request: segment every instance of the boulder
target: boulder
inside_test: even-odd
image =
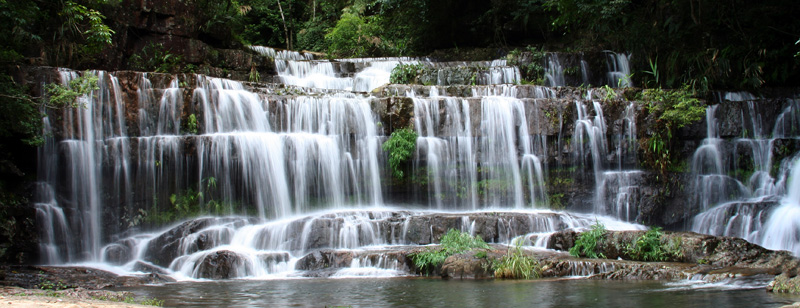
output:
[[[492,268],[492,260],[486,255],[487,251],[475,249],[465,253],[454,255],[447,257],[441,267],[440,273],[443,279],[477,279],[494,278],[494,272]],[[483,256],[476,255],[480,252],[483,252]]]
[[[791,276],[787,273],[783,273],[783,274],[776,276],[774,280],[768,284],[767,288],[766,288],[768,292],[781,293],[800,294],[800,276]]]
[[[165,268],[169,266],[172,261],[179,256],[188,252],[182,251],[181,243],[190,235],[201,231],[210,226],[231,223],[240,225],[250,221],[244,218],[230,217],[222,217],[220,218],[200,218],[187,221],[163,233],[150,241],[146,249],[144,260]],[[194,247],[199,250],[204,250],[210,248],[207,241],[201,240],[205,237],[193,237],[198,240],[188,247]]]
[[[223,279],[228,279],[246,276],[249,272],[247,262],[244,257],[234,252],[226,250],[220,250],[205,255],[198,263],[194,271],[195,278],[201,278],[218,280]]]

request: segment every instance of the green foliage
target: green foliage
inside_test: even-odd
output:
[[[672,160],[670,149],[672,142],[673,130],[700,121],[704,117],[706,108],[704,103],[698,99],[693,97],[688,84],[682,88],[675,90],[665,90],[661,88],[647,89],[640,93],[640,100],[645,103],[648,111],[658,117],[656,124],[653,128],[653,134],[645,141],[644,154],[644,164],[649,167],[663,174],[671,168]]]
[[[51,83],[46,86],[46,90],[48,99],[48,106],[56,108],[66,107],[73,108],[85,108],[84,104],[76,99],[84,95],[88,95],[93,91],[99,89],[98,84],[98,77],[88,71],[83,73],[83,75],[68,82],[68,87],[58,83]]]
[[[644,81],[644,85],[647,86],[651,86],[655,87],[660,85],[660,74],[658,68],[658,59],[657,56],[654,62],[652,59],[648,59],[648,64],[650,68],[650,70],[648,71],[644,71],[644,73],[650,76],[649,78]],[[653,79],[648,79],[651,78]]]
[[[403,64],[401,63],[393,68],[391,72],[390,78],[390,82],[394,84],[414,84],[418,82],[420,75],[424,74],[425,67],[422,63],[414,64]]]
[[[735,1],[727,2],[663,1],[597,0],[546,0],[545,5],[555,12],[553,22],[555,32],[567,31],[565,38],[580,49],[601,50],[625,50],[644,57],[633,59],[632,67],[649,67],[651,73],[645,74],[642,84],[653,87],[662,86],[673,88],[685,84],[696,85],[695,91],[713,88],[747,88],[756,89],[765,85],[796,85],[799,75],[796,70],[800,64],[793,56],[796,51],[792,48],[800,23],[796,19],[797,11],[783,9],[794,4],[788,0],[771,0],[765,3]]]
[[[234,212],[234,204],[229,202],[221,202],[216,200],[211,197],[212,193],[216,190],[216,179],[213,177],[208,177],[200,182],[200,186],[203,187],[202,191],[195,191],[192,187],[177,193],[171,194],[169,198],[170,208],[163,210],[156,208],[146,212],[143,220],[151,224],[160,225],[187,218],[205,215],[226,215]]]
[[[551,209],[558,210],[563,210],[565,207],[564,200],[565,194],[563,193],[550,193],[548,197],[548,202]]]
[[[101,7],[108,5],[110,1],[101,0],[85,1],[74,0],[56,1],[20,1],[0,0],[0,26],[7,30],[0,34],[0,39],[3,43],[0,49],[0,62],[12,62],[19,61],[26,57],[36,57],[53,66],[64,66],[84,64],[112,43],[113,30],[104,22],[105,16],[99,11]]]
[[[92,299],[104,301],[119,302],[130,304],[135,304],[162,307],[165,301],[159,300],[155,298],[146,298],[140,301],[132,296],[114,295],[110,296],[106,295],[102,295],[98,296],[92,296]]]
[[[386,142],[382,145],[382,149],[388,152],[389,162],[393,176],[401,180],[404,176],[403,166],[412,158],[416,148],[416,140],[418,136],[414,130],[409,128],[402,128],[394,131]]]
[[[328,46],[328,50],[329,54],[339,57],[364,57],[375,54],[380,47],[381,43],[379,36],[379,16],[363,17],[355,13],[344,12],[334,28],[324,36]]]
[[[249,74],[249,78],[248,78],[250,82],[259,82],[260,78],[260,73],[256,70],[255,66],[251,66],[251,69]]]
[[[0,97],[3,97],[3,102],[0,106],[0,138],[6,140],[0,147],[5,147],[5,144],[14,141],[20,141],[24,144],[30,146],[38,146],[44,141],[41,136],[42,116],[38,109],[38,104],[28,95],[24,92],[22,87],[16,84],[8,75],[2,74],[0,77]],[[10,151],[10,148],[5,148],[3,152]]]
[[[681,128],[689,124],[697,122],[701,120],[705,114],[705,104],[697,98],[694,98],[689,86],[685,85],[683,88],[674,90],[666,90],[659,88],[651,89],[647,89],[641,92],[641,99],[648,103],[648,109],[650,113],[660,114],[659,119],[668,123],[669,127]]]
[[[61,281],[54,282],[44,278],[44,273],[40,271],[39,276],[39,281],[38,285],[39,289],[45,291],[45,296],[59,297],[63,294],[56,292],[63,290],[68,287]]]
[[[539,278],[541,275],[541,267],[536,259],[526,254],[518,243],[514,249],[509,249],[506,255],[493,262],[492,267],[496,278],[511,279],[524,279]]]
[[[668,245],[664,245],[662,237],[663,237],[663,233],[659,227],[656,227],[649,230],[641,236],[632,244],[627,244],[625,251],[628,256],[633,260],[640,261],[666,261],[672,258],[678,258],[682,256],[680,249],[680,241],[673,241]]]
[[[107,46],[111,45],[112,41],[113,30],[103,22],[104,16],[98,11],[77,3],[74,1],[69,0],[63,2],[64,6],[59,15],[66,19],[62,27],[64,29],[68,29],[76,35],[85,37],[86,43],[81,47],[86,54],[94,54],[99,52]]]
[[[615,90],[609,86],[607,85],[605,85],[601,88],[604,90],[605,94],[604,98],[602,99],[605,101],[611,101],[617,99],[618,96]]]
[[[140,302],[143,305],[147,305],[151,306],[162,307],[164,304],[164,302],[165,301],[154,298],[146,298]]]
[[[416,267],[422,272],[427,273],[431,272],[435,268],[441,265],[447,257],[457,254],[463,253],[475,249],[489,249],[490,247],[478,236],[473,237],[468,233],[457,231],[459,230],[451,229],[441,238],[439,247],[435,248],[430,248],[425,251],[412,254],[410,256]]]
[[[187,119],[187,120],[184,125],[184,132],[188,133],[193,135],[198,133],[198,123],[195,114],[190,114]]]
[[[535,47],[529,46],[524,49],[514,49],[507,55],[507,59],[510,65],[518,66],[524,83],[544,84],[544,78],[545,68],[544,66],[545,58],[547,54],[542,47]]]
[[[177,72],[182,57],[174,54],[164,48],[163,44],[150,42],[141,50],[130,57],[129,61],[129,65],[131,68],[143,71],[150,71],[160,73],[172,73]]]
[[[569,249],[569,254],[575,257],[600,258],[605,258],[605,255],[599,252],[598,251],[606,231],[605,227],[601,223],[597,222],[593,225],[592,225],[590,230],[580,233],[573,247]]]

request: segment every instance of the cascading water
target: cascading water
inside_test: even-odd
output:
[[[794,161],[787,189],[788,194],[780,201],[780,205],[772,211],[767,219],[763,229],[760,234],[759,243],[766,248],[780,250],[787,250],[796,255],[800,255],[800,220],[800,163],[796,160]]]
[[[544,77],[547,85],[551,87],[555,87],[566,86],[563,68],[559,60],[558,54],[554,53],[549,53],[547,57]]]
[[[607,78],[607,84],[612,87],[624,88],[633,86],[631,79],[631,73],[629,61],[630,55],[616,53],[610,52],[606,52],[606,61],[608,69]]]
[[[519,81],[519,70],[501,61],[487,63],[475,82],[495,85],[471,87],[465,96],[439,96],[447,87],[430,87],[426,95],[406,94],[413,102],[413,124],[419,135],[415,169],[425,174],[425,196],[417,211],[384,208],[384,186],[388,173],[380,145],[386,133],[375,110],[381,108],[379,100],[348,91],[369,91],[386,82],[392,66],[414,59],[369,59],[318,61],[308,54],[264,49],[259,52],[272,56],[281,75],[310,80],[320,71],[328,81],[297,85],[342,90],[329,92],[310,90],[289,96],[247,88],[239,82],[201,76],[180,76],[97,72],[100,89],[82,100],[88,108],[67,110],[58,123],[61,127],[41,150],[37,201],[38,223],[43,226],[42,249],[47,263],[82,262],[108,262],[134,272],[154,268],[182,278],[284,277],[314,270],[314,260],[337,260],[329,276],[392,275],[408,273],[397,247],[434,243],[448,227],[476,234],[493,234],[490,242],[509,243],[513,238],[538,236],[566,228],[585,228],[600,220],[610,229],[638,229],[642,227],[592,213],[584,215],[538,209],[550,201],[546,189],[548,141],[542,130],[551,125],[549,101],[558,95],[551,87],[510,85]],[[595,213],[609,213],[627,221],[634,221],[636,184],[627,180],[629,156],[636,148],[628,142],[635,136],[633,104],[628,108],[619,136],[606,140],[608,130],[600,103],[592,103],[593,116],[579,103],[574,145],[595,169],[596,184],[610,191],[620,186],[613,208],[604,200]],[[191,219],[164,231],[143,233],[200,212],[221,216]],[[136,94],[127,101],[115,74],[124,74]],[[208,265],[220,259],[233,260],[225,274]],[[620,157],[617,170],[606,170],[614,165],[603,160],[610,152]],[[488,210],[493,212],[433,212],[429,209],[467,211]],[[76,77],[76,73],[64,71],[62,82]]]
[[[716,117],[719,105],[708,107],[706,119],[708,136],[695,152],[692,162],[692,169],[695,175],[695,189],[693,207],[702,212],[693,218],[691,229],[696,232],[719,235],[740,237],[768,248],[788,250],[796,255],[800,254],[795,235],[790,231],[797,227],[796,218],[792,211],[792,185],[790,170],[795,168],[794,157],[775,162],[776,142],[796,138],[798,106],[796,100],[787,100],[783,110],[774,121],[772,131],[764,128],[771,123],[761,118],[756,102],[757,98],[748,93],[725,93],[717,95],[720,99],[741,106],[741,122],[745,124],[741,137],[734,140],[729,144],[721,139]],[[790,194],[780,198],[786,191]]]

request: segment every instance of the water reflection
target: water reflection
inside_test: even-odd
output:
[[[391,279],[304,279],[282,280],[242,280],[177,283],[160,286],[148,286],[123,289],[134,292],[138,297],[154,297],[165,300],[166,307],[314,307],[337,306],[364,307],[388,306],[399,307],[606,307],[775,307],[800,301],[800,297],[768,293],[764,291],[763,284],[735,289],[714,286],[698,288],[694,283],[683,284],[655,282],[637,282],[586,280],[581,279],[565,280],[504,281],[496,280],[472,281],[448,281],[426,278],[395,278]]]

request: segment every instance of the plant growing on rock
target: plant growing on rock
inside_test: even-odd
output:
[[[705,114],[705,104],[698,99],[693,97],[689,85],[684,85],[682,89],[666,90],[660,88],[643,90],[639,98],[644,102],[648,111],[657,117],[653,130],[653,134],[648,138],[644,140],[643,152],[645,165],[663,174],[669,169],[672,162],[670,150],[672,142],[673,131],[701,120]]]
[[[523,79],[520,83],[527,84],[543,84],[545,69],[544,64],[547,53],[542,47],[538,48],[534,46],[529,46],[523,50],[517,49],[512,50],[508,55],[507,58],[509,65],[518,66]]]
[[[632,260],[641,261],[666,261],[673,257],[677,258],[681,256],[679,245],[679,243],[671,242],[669,246],[665,246],[662,239],[663,233],[660,227],[654,227],[638,238],[635,242],[627,245],[625,251]]]
[[[600,258],[605,258],[605,256],[602,252],[598,252],[600,244],[603,240],[606,230],[603,224],[597,222],[591,226],[590,230],[580,233],[580,234],[575,242],[574,246],[569,249],[570,255],[577,257]]]
[[[537,260],[527,254],[526,255],[519,242],[513,249],[509,249],[506,255],[493,262],[492,267],[496,278],[513,279],[526,279],[537,278],[541,276],[541,267]]]
[[[98,84],[98,77],[86,71],[82,76],[69,81],[67,86],[57,83],[50,83],[45,88],[49,102],[46,106],[53,108],[68,107],[72,108],[83,107],[87,107],[83,103],[78,101],[77,98],[89,94],[93,91],[99,89]]]
[[[416,140],[418,136],[416,132],[409,128],[402,128],[394,131],[386,142],[382,146],[382,150],[389,152],[389,163],[394,177],[401,179],[404,177],[403,165],[410,160],[416,149]]]
[[[194,114],[190,114],[188,117],[186,123],[185,121],[183,132],[195,135],[198,133],[198,123],[197,118]]]
[[[485,243],[481,237],[477,236],[472,236],[468,233],[457,231],[459,230],[451,229],[440,239],[440,247],[428,249],[424,251],[409,255],[420,272],[427,273],[431,272],[435,268],[441,265],[447,257],[457,254],[463,253],[475,249],[490,249],[490,247]]]
[[[424,72],[425,66],[422,64],[399,64],[392,69],[390,77],[390,82],[394,84],[412,84],[416,83],[419,78]]]

